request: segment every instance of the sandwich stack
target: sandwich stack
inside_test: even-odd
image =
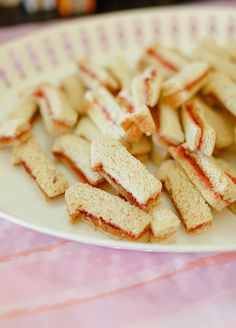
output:
[[[144,51],[135,67],[130,67],[126,60],[119,56],[113,57],[104,65],[87,58],[78,61],[76,70],[54,85],[44,81],[32,90],[20,95],[18,104],[0,125],[0,147],[13,147],[13,163],[24,167],[26,171],[35,181],[47,199],[51,200],[64,194],[71,224],[77,224],[82,220],[115,238],[139,242],[161,242],[172,241],[177,234],[181,222],[186,232],[191,235],[208,230],[214,221],[212,209],[218,211],[228,208],[236,212],[236,180],[233,168],[219,157],[233,145],[236,118],[236,78],[235,49],[233,45],[223,48],[210,40],[202,43],[192,56],[187,57],[178,50],[163,47],[158,44],[152,44]],[[34,119],[36,115],[41,117],[45,132],[55,139],[51,150],[54,156],[55,162],[44,150],[32,132]],[[73,172],[76,183],[69,185],[58,167],[60,161],[64,162],[69,171]],[[167,194],[174,207],[173,211],[165,206],[161,195],[164,190]],[[157,169],[157,174],[151,173],[147,167],[151,159]]]

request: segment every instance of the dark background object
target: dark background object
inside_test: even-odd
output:
[[[20,24],[24,23],[41,22],[61,18],[57,10],[43,11],[31,14],[27,13],[22,5],[20,5],[16,7],[4,7],[0,6],[0,27]],[[97,4],[95,13],[111,12],[112,11],[128,9],[148,7],[152,6],[165,5],[171,5],[176,4],[193,2],[194,1],[182,0],[97,0]],[[80,16],[79,14],[75,16]]]
[[[130,9],[148,7],[162,5],[170,5],[182,3],[192,2],[194,1],[184,0],[133,0],[99,0],[97,4],[97,11],[98,13],[103,12],[108,12],[112,11]]]

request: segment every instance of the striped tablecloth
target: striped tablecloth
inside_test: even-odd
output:
[[[23,228],[0,219],[0,328],[52,327],[63,328],[67,327],[86,328],[94,327],[113,328],[123,327],[142,328],[179,328],[206,328],[236,328],[236,253],[186,254],[158,254],[116,250],[94,247],[64,240],[58,239]],[[6,42],[10,39],[38,29],[41,25],[30,25],[17,28],[0,30],[0,43]]]

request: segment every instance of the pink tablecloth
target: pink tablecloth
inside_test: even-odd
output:
[[[0,219],[0,328],[54,327],[61,328],[67,327],[86,328],[94,327],[115,328],[121,327],[144,328],[179,328],[206,328],[236,328],[236,253],[198,254],[157,254],[115,250],[89,246],[78,243],[58,239],[28,230]],[[39,27],[32,25],[18,29],[7,29],[0,31],[0,44]]]

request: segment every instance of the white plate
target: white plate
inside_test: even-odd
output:
[[[150,41],[155,39],[167,45],[178,46],[187,52],[193,48],[197,41],[209,34],[213,35],[220,43],[235,38],[236,34],[236,11],[231,8],[185,7],[174,7],[128,12],[75,20],[69,23],[65,23],[11,43],[0,48],[0,119],[1,121],[16,100],[15,94],[27,86],[31,86],[37,82],[44,79],[56,81],[73,68],[72,59],[89,54],[99,60],[105,60],[105,55],[122,51],[132,63],[135,55]],[[113,240],[104,234],[96,231],[84,222],[75,226],[68,223],[65,203],[62,199],[51,202],[46,202],[34,183],[25,173],[22,168],[14,168],[11,164],[11,150],[2,150],[0,154],[0,217],[41,232],[90,244],[126,249],[150,251],[174,251],[196,252],[203,251],[231,251],[236,250],[236,217],[227,210],[215,214],[212,228],[207,232],[191,237],[180,229],[175,243],[164,245],[125,242]],[[46,136],[40,123],[38,121],[34,127],[34,131],[49,153],[53,140]],[[63,167],[59,164],[71,183],[75,181],[74,177]]]

